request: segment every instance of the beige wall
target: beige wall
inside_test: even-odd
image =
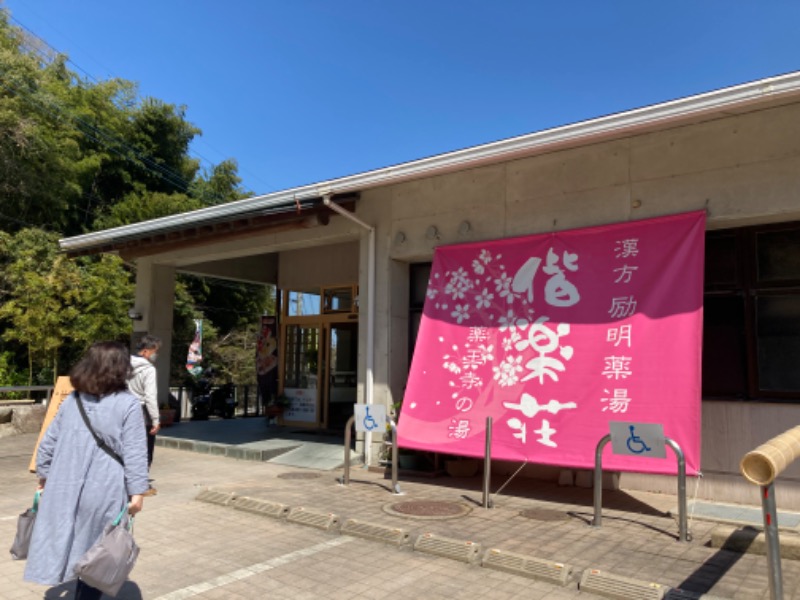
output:
[[[389,404],[401,398],[408,371],[408,263],[431,260],[435,246],[547,232],[644,218],[706,208],[709,230],[772,222],[800,220],[800,103],[686,126],[440,175],[363,191],[355,209],[359,219],[375,228],[375,312],[374,401]],[[334,214],[329,225],[283,233],[265,234],[167,253],[151,259],[191,271],[192,263],[233,260],[248,256],[279,253],[278,281],[281,288],[299,288],[360,282],[359,399],[364,397],[367,295],[369,236],[361,226]],[[768,437],[800,422],[800,405],[723,402],[703,402],[703,470],[707,472],[697,494],[722,500],[758,502],[754,489],[738,475],[737,466],[742,454]],[[779,481],[780,507],[800,509],[800,472],[796,466]],[[632,489],[663,489],[674,493],[674,479],[625,474],[621,484]],[[137,301],[144,293],[137,282]]]
[[[282,289],[301,290],[317,289],[321,286],[330,286],[350,284],[358,281],[359,273],[359,244],[355,243],[343,243],[281,252],[278,261],[278,286]]]
[[[377,332],[389,332],[390,339],[381,342],[381,348],[390,358],[376,370],[376,384],[386,386],[387,402],[401,397],[407,373],[408,262],[430,261],[437,245],[530,234],[653,217],[692,210],[707,209],[709,230],[763,223],[800,220],[800,105],[792,105],[690,126],[442,175],[364,192],[358,213],[372,212],[383,234],[378,243],[378,269],[386,274],[379,287]],[[705,401],[703,405],[703,447],[702,468],[706,475],[696,491],[694,482],[689,483],[689,493],[725,501],[759,503],[758,491],[737,473],[740,456],[772,436],[800,422],[800,405]],[[800,509],[800,466],[795,465],[779,479],[780,506],[787,509]],[[622,487],[676,492],[674,478],[633,475],[622,475]],[[425,236],[433,225],[439,231],[436,239]]]

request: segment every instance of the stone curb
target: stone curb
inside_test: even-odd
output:
[[[236,492],[224,492],[207,487],[194,498],[198,501],[208,502],[234,509],[237,498]],[[664,598],[726,600],[726,598],[686,592],[676,588],[651,582],[634,580],[629,580],[644,588],[657,586],[664,590]],[[562,587],[580,591],[580,585],[584,572],[592,569],[574,570],[570,566],[571,576],[563,582]],[[490,548],[485,551],[481,551],[474,561],[465,562],[477,568],[489,568],[485,564],[487,552],[504,552],[496,548]],[[325,530],[329,533],[337,535],[348,535],[347,531],[342,531],[342,525],[350,521],[349,517],[337,516],[337,524]],[[278,514],[264,514],[252,510],[254,514],[291,522],[286,516],[294,509],[303,507],[290,507],[288,511]],[[516,574],[521,576],[555,585],[553,579],[534,576],[532,573],[521,570]],[[400,548],[409,548],[414,551],[418,551],[416,542],[409,546],[405,543],[399,544],[376,538],[371,538],[375,541],[380,542]],[[529,557],[513,554],[517,557],[523,559],[527,558],[533,561],[543,561],[538,557]],[[230,498],[229,502],[221,503],[217,497],[223,495]],[[463,544],[472,544],[481,549],[481,544],[471,541],[464,541]],[[459,560],[443,552],[439,556],[453,560]],[[435,536],[430,531],[418,536],[417,541],[424,536]],[[263,503],[267,505],[278,505],[264,499]],[[368,524],[377,527],[385,527],[377,524]],[[458,541],[448,539],[452,544]],[[608,596],[616,599],[620,596]]]

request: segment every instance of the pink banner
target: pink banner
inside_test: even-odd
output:
[[[666,217],[541,235],[436,248],[424,310],[398,426],[399,446],[478,458],[484,454],[486,416],[494,417],[492,458],[580,468],[593,468],[596,445],[609,431],[608,421],[663,424],[664,435],[676,441],[685,453],[687,474],[696,474],[700,467],[700,402],[705,212],[694,212]],[[603,469],[675,474],[678,465],[670,450],[665,459],[612,455],[608,446],[603,458]]]

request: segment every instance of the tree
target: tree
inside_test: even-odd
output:
[[[57,253],[57,237],[35,229],[24,229],[14,237],[4,236],[2,257],[4,265],[3,280],[4,301],[0,308],[0,319],[7,321],[11,325],[2,334],[3,339],[18,342],[27,349],[29,386],[33,384],[35,368],[48,372],[53,378],[58,372],[58,351],[72,330],[72,324],[78,315],[77,302],[79,291],[79,278],[75,264],[63,255]]]
[[[14,235],[0,233],[0,321],[3,325],[2,340],[19,344],[26,349],[29,386],[36,379],[38,383],[48,383],[58,375],[62,357],[67,356],[71,364],[93,341],[128,338],[130,334],[130,323],[125,315],[133,292],[130,277],[118,257],[106,256],[71,260],[58,251],[58,236],[38,229],[24,229]]]
[[[129,193],[119,202],[110,206],[96,218],[94,224],[97,229],[105,229],[143,221],[194,210],[202,207],[200,201],[184,194],[142,191]]]
[[[207,207],[241,199],[251,196],[252,192],[245,190],[241,185],[242,180],[238,173],[238,163],[233,159],[228,159],[213,167],[209,172],[205,172],[196,178],[191,188],[191,195],[199,200]]]

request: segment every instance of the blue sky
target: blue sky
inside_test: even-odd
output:
[[[13,25],[23,25],[57,50],[68,54],[77,73],[97,80],[118,77],[139,82],[141,95],[187,106],[187,119],[204,131],[191,150],[206,165],[236,157],[246,188],[260,194],[356,173],[716,89],[800,69],[800,3],[793,1],[700,0],[659,3],[645,1],[431,0],[203,0],[0,0],[11,11]]]

